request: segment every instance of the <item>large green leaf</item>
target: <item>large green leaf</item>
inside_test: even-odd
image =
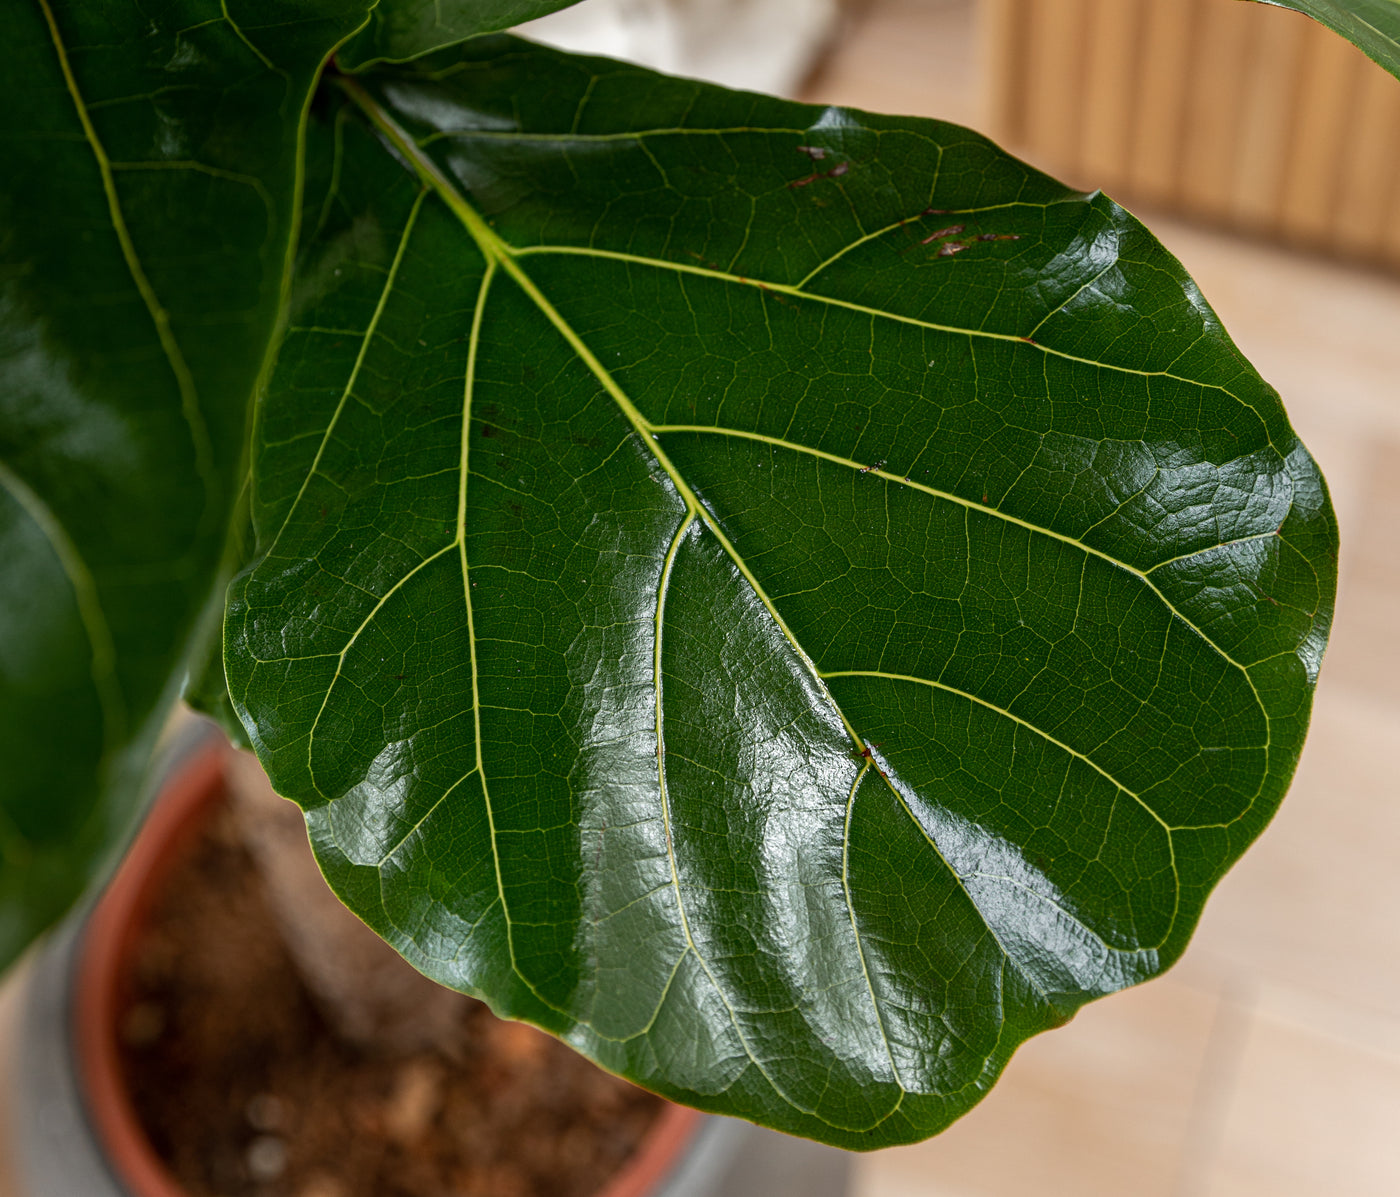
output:
[[[1258,0],[1262,3],[1295,10],[1316,19],[1359,47],[1370,57],[1392,74],[1400,77],[1400,0]]]
[[[131,818],[146,755],[205,605],[215,600],[206,632],[216,627],[221,590],[216,580],[245,444],[246,413],[278,310],[291,229],[300,117],[322,59],[364,20],[364,0],[306,0],[268,29],[255,6],[205,0],[140,6],[121,0],[77,4],[6,0],[0,188],[0,529],[4,560],[0,597],[0,840],[0,967],[71,901]]]
[[[255,464],[258,561],[232,586],[224,646],[231,694],[278,789],[304,805],[326,875],[354,909],[428,974],[559,1033],[603,1064],[669,1096],[855,1148],[928,1136],[975,1103],[1025,1037],[1066,1020],[1084,1001],[1157,974],[1180,954],[1210,888],[1270,818],[1295,767],[1333,606],[1336,535],[1324,484],[1272,391],[1241,357],[1177,262],[1107,197],[1073,193],[963,129],[742,94],[490,38],[421,63],[344,81],[308,134],[319,216],[300,256],[291,326],[272,383]]]

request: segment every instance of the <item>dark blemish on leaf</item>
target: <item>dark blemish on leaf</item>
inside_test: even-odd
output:
[[[931,242],[940,238],[956,236],[964,231],[967,225],[963,224],[957,224],[940,229],[930,234],[919,242],[922,245],[927,245]]]
[[[497,436],[497,431],[490,423],[483,423],[481,426],[481,435],[485,438],[492,438]]]
[[[806,155],[815,162],[823,159],[827,156],[828,150],[822,147],[799,145],[797,151]]]
[[[968,248],[968,244],[964,242],[950,241],[941,245],[936,255],[938,257],[950,257]]]
[[[1015,234],[1003,234],[985,233],[977,235],[977,240],[982,242],[1005,241],[1012,241],[1020,239],[1021,235]]]
[[[834,179],[845,175],[850,169],[850,164],[844,162],[836,165],[830,170],[823,172],[815,172],[800,179],[791,181],[787,185],[788,189],[795,189],[807,186],[815,182],[825,179]]]
[[[854,759],[860,761],[873,762],[872,752],[872,748],[880,748],[883,744],[872,742],[858,751],[854,750],[850,751],[850,756]]]
[[[859,474],[864,474],[882,469],[886,462],[883,459],[870,465],[863,467],[859,470]]]
[[[1018,338],[1023,342],[1032,345],[1038,346],[1038,342],[1027,336]]]

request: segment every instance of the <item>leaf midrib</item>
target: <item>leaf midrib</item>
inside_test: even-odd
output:
[[[866,746],[822,680],[817,669],[748,566],[648,429],[646,420],[584,342],[529,278],[507,249],[432,162],[425,157],[398,126],[353,79],[346,78],[341,83],[386,139],[413,165],[423,182],[443,200],[473,237],[490,267],[498,263],[545,315],[607,391],[671,479],[686,507],[685,528],[697,518],[710,530],[771,615],[856,746],[861,751]],[[833,1126],[839,1126],[796,1101],[782,1089],[752,1049],[728,997],[693,940],[681,896],[670,831],[669,810],[665,797],[664,754],[660,722],[657,729],[659,781],[663,790],[668,858],[688,951],[694,954],[726,1009],[746,1055],[776,1095],[795,1110]],[[884,1030],[883,1015],[864,966],[864,948],[859,948],[868,992],[887,1051],[892,1051]],[[894,1080],[901,1093],[894,1106],[866,1127],[840,1126],[847,1131],[871,1130],[885,1121],[898,1109],[905,1091],[896,1071]],[[503,911],[509,924],[492,825],[491,838]],[[513,946],[511,952],[513,971],[540,1001],[545,1001],[515,965]],[[917,827],[918,823],[886,776],[885,781]],[[944,859],[944,866],[966,894],[961,880]],[[474,676],[473,708],[479,713]],[[658,596],[658,628],[661,620],[660,607],[665,592]],[[678,548],[682,537],[677,533],[670,548]],[[477,746],[479,761],[480,737],[478,721]],[[661,686],[657,685],[659,717]],[[982,914],[968,893],[968,901]],[[660,664],[658,639],[656,667]],[[1002,947],[1003,958],[1010,958]]]

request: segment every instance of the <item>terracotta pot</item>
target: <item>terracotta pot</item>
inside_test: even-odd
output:
[[[19,1082],[33,1125],[15,1127],[29,1197],[183,1197],[186,1192],[153,1150],[140,1123],[123,1078],[116,1024],[126,1001],[124,964],[168,877],[226,795],[225,772],[231,753],[222,736],[204,733],[177,760],[136,841],[105,892],[79,924],[57,937],[33,977],[24,1046],[32,1058],[21,1062]],[[743,1128],[680,1106],[666,1105],[635,1153],[599,1192],[597,1197],[700,1197],[723,1190],[713,1187]],[[66,1021],[71,1037],[67,1062],[71,1077],[55,1076],[55,1050],[44,1052],[42,1041]],[[72,1021],[53,1016],[66,1005]]]

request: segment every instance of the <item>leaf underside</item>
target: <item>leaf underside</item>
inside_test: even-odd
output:
[[[1301,12],[1320,22],[1357,46],[1392,75],[1400,76],[1400,3],[1395,0],[1260,0],[1260,2]]]
[[[1336,534],[1324,484],[1272,391],[1243,360],[1176,261],[1107,197],[1073,193],[956,126],[781,102],[489,38],[421,62],[328,83],[309,130],[307,212],[290,325],[260,420],[253,492],[258,558],[232,588],[224,642],[231,695],[278,790],[304,805],[323,869],[348,904],[429,975],[560,1034],[604,1065],[670,1097],[856,1149],[906,1142],[937,1132],[985,1094],[1016,1046],[1095,997],[1153,976],[1179,956],[1210,889],[1274,812],[1296,763],[1333,604]]]
[[[476,34],[497,32],[571,6],[579,0],[404,0],[384,0],[368,6],[368,19],[363,27],[337,54],[337,63],[342,70],[358,70],[369,64],[384,61],[402,62],[454,44]]]

